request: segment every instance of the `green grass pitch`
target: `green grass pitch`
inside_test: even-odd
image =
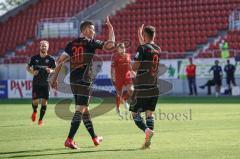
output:
[[[144,141],[144,134],[137,128],[132,120],[120,120],[115,113],[114,109],[107,113],[93,119],[96,133],[104,137],[103,143],[98,147],[94,147],[90,137],[82,122],[75,139],[81,150],[75,150],[65,149],[63,145],[69,129],[70,121],[63,120],[57,117],[54,110],[55,106],[55,100],[48,105],[48,109],[45,118],[45,124],[42,128],[35,123],[31,122],[30,117],[32,110],[29,100],[4,100],[0,101],[0,158],[16,158],[39,159],[74,159],[78,158],[85,159],[127,159],[125,158],[138,159],[239,159],[240,151],[240,99],[236,98],[192,97],[166,97],[159,100],[156,117],[155,126],[155,137],[154,135],[151,149],[143,150],[139,149]],[[159,116],[159,112],[170,115],[168,119],[163,119],[163,116]],[[171,116],[173,114],[180,114],[178,119]],[[114,100],[108,103],[110,106],[115,105]],[[98,102],[94,102],[91,107],[96,106]]]

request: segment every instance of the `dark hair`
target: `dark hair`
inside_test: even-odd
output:
[[[80,31],[83,32],[88,26],[93,25],[94,25],[93,22],[89,21],[85,21],[81,23],[80,27]]]
[[[125,44],[123,43],[119,43],[115,46],[118,47],[124,48],[125,46]]]
[[[145,26],[144,29],[144,31],[150,39],[153,39],[154,36],[156,31],[155,27],[151,26]]]

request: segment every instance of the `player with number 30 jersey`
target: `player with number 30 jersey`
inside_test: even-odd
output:
[[[70,130],[67,138],[64,144],[66,148],[67,147],[73,149],[78,149],[78,147],[73,140],[76,133],[80,125],[81,121],[82,121],[89,133],[95,146],[99,145],[103,138],[101,136],[97,136],[95,133],[88,106],[91,93],[91,86],[93,78],[92,72],[92,62],[94,54],[97,49],[104,49],[105,51],[109,51],[109,49],[114,47],[115,37],[113,28],[110,22],[108,16],[106,21],[109,31],[109,37],[108,42],[99,41],[94,39],[95,33],[96,33],[94,24],[90,21],[86,21],[82,23],[80,27],[81,33],[80,37],[68,43],[65,49],[65,52],[61,55],[57,61],[57,66],[55,75],[53,76],[52,85],[53,88],[57,88],[57,78],[62,66],[62,64],[68,60],[70,60],[70,84],[72,92],[74,96],[75,102],[75,112],[72,119],[71,124]]]

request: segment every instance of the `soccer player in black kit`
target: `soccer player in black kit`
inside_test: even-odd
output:
[[[222,78],[223,74],[221,66],[219,66],[219,61],[217,60],[215,60],[215,65],[210,68],[209,73],[212,71],[213,71],[213,80],[215,84],[216,92],[216,97],[217,97],[219,96],[222,83]]]
[[[110,22],[108,16],[106,21],[109,31],[109,37],[108,42],[99,41],[94,39],[95,33],[95,28],[93,23],[89,21],[81,22],[80,29],[81,33],[80,37],[74,40],[67,44],[65,51],[59,58],[57,61],[57,66],[55,75],[53,77],[52,85],[55,89],[57,86],[57,77],[63,63],[69,59],[70,59],[70,66],[71,70],[70,77],[70,83],[72,91],[74,95],[75,101],[75,112],[71,122],[71,127],[67,138],[64,144],[66,148],[67,147],[73,149],[78,149],[78,147],[73,140],[82,120],[90,135],[95,146],[99,145],[103,138],[95,134],[88,107],[91,93],[92,76],[92,59],[96,49],[103,49],[107,51],[109,47],[114,47],[115,37],[113,28]]]
[[[235,71],[236,69],[234,65],[230,63],[230,60],[227,60],[227,65],[225,65],[224,70],[226,73],[226,80],[228,87],[228,88],[231,93],[231,84],[234,86],[236,86],[235,77]]]
[[[159,63],[159,58],[161,50],[159,46],[154,43],[155,34],[155,28],[152,26],[147,26],[141,25],[143,26],[139,28],[138,33],[139,40],[141,45],[138,48],[132,67],[135,72],[137,72],[136,76],[134,80],[134,91],[130,105],[130,110],[132,114],[134,121],[138,128],[142,130],[146,135],[144,143],[142,149],[150,148],[151,140],[154,133],[153,131],[154,127],[154,119],[153,114],[155,110],[158,99],[159,94],[158,83],[158,78],[157,78]],[[141,116],[141,112],[145,112],[146,116],[146,124]]]
[[[32,92],[32,104],[33,112],[31,118],[34,123],[37,115],[37,111],[39,99],[41,99],[41,105],[40,116],[38,122],[38,123],[41,127],[43,124],[43,118],[45,114],[47,106],[47,102],[49,98],[49,86],[48,79],[50,74],[55,72],[54,71],[55,67],[56,67],[54,58],[52,56],[48,55],[48,51],[49,45],[48,41],[41,41],[40,44],[40,52],[38,55],[32,56],[30,62],[29,62],[27,67],[27,71],[33,75]]]

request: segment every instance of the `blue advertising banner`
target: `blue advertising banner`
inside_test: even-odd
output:
[[[0,99],[8,98],[8,84],[7,80],[0,80]]]

